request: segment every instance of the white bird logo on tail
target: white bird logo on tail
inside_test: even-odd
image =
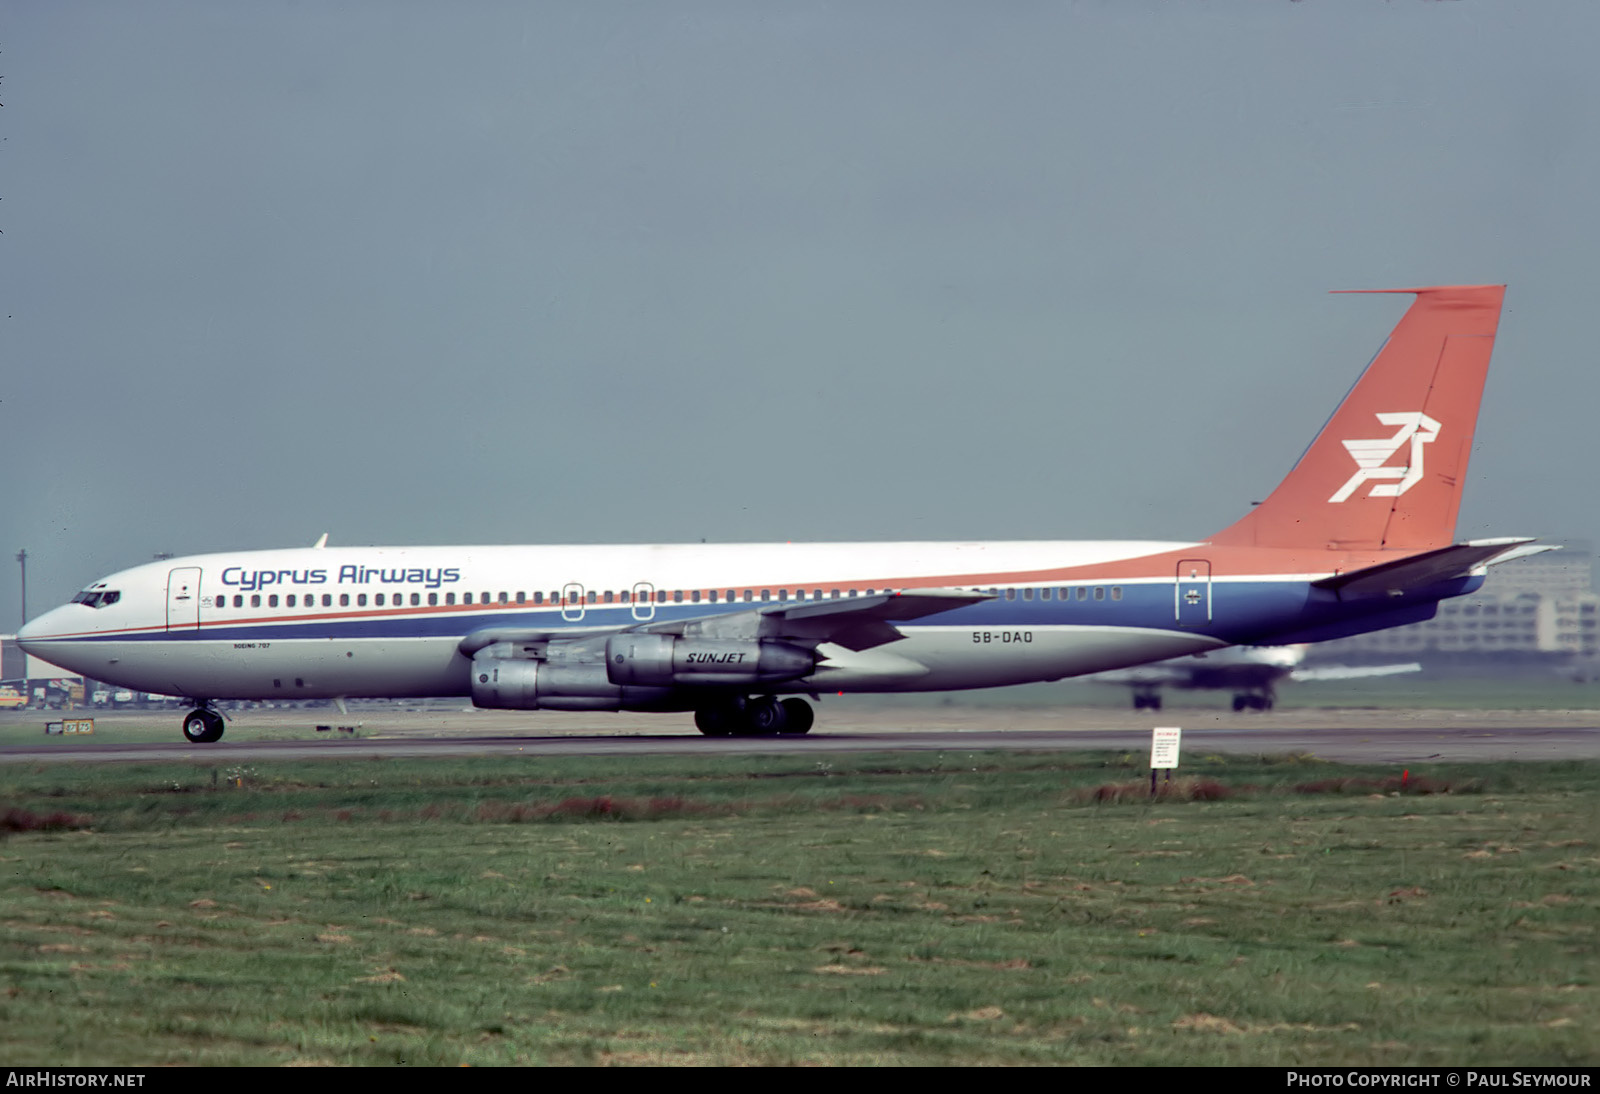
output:
[[[1391,482],[1379,482],[1369,490],[1367,497],[1398,497],[1420,481],[1424,473],[1423,446],[1434,441],[1442,428],[1440,423],[1420,412],[1377,413],[1376,417],[1383,425],[1400,427],[1391,437],[1341,441],[1359,468],[1328,501],[1337,503],[1347,500],[1362,483],[1373,480],[1398,480]],[[1409,441],[1409,460],[1400,466],[1385,466],[1386,462]]]

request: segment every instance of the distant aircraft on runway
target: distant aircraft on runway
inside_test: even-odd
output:
[[[1422,668],[1418,662],[1370,666],[1331,665],[1315,668],[1302,667],[1308,648],[1305,644],[1286,646],[1237,646],[1093,675],[1093,681],[1131,687],[1134,709],[1162,709],[1161,688],[1233,691],[1233,711],[1273,709],[1277,684],[1285,681],[1342,680],[1377,677],[1418,672]]]
[[[1298,463],[1265,502],[1206,540],[1170,542],[1055,542],[312,548],[210,554],[150,563],[108,576],[24,627],[18,639],[30,653],[87,676],[137,690],[190,696],[182,732],[193,742],[215,741],[224,729],[215,699],[468,696],[480,707],[537,710],[689,711],[708,736],[807,731],[814,716],[804,694],[970,689],[1060,679],[1241,644],[1290,644],[1334,638],[1431,618],[1439,600],[1477,590],[1487,565],[1527,552],[1530,539],[1452,540],[1504,286],[1453,286],[1395,290],[1416,296],[1386,343]],[[789,438],[783,450],[800,455],[800,477],[773,487],[803,497],[803,443]],[[1171,477],[1193,489],[1196,469],[1185,466]]]

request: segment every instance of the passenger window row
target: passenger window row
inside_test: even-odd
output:
[[[553,605],[655,603],[685,603],[719,603],[721,590],[660,590],[635,594],[628,591],[590,591],[563,596],[561,592],[534,592],[530,598],[525,591],[477,594],[476,604],[482,604]],[[318,594],[250,594],[248,607],[314,608],[318,606]],[[743,589],[742,602],[784,602],[791,599],[790,589]],[[863,595],[860,589],[834,589],[828,594],[819,588],[809,592],[801,588],[793,591],[793,600],[837,599]],[[406,606],[408,594],[371,593],[371,607]],[[337,598],[339,607],[369,607],[369,593],[341,593]],[[455,591],[442,594],[443,606],[454,606],[458,603]],[[426,606],[440,606],[441,593],[426,593]],[[740,601],[739,590],[726,590],[724,603],[734,603]],[[236,593],[232,598],[232,608],[246,607],[246,595]],[[334,607],[334,594],[320,594],[320,607]],[[409,593],[409,606],[423,606],[422,593]],[[474,593],[461,593],[460,605],[469,606],[475,604]],[[215,608],[225,609],[229,607],[227,596],[216,598]],[[867,588],[864,595],[891,591]]]
[[[532,593],[531,604],[560,606],[643,603],[711,603],[755,603],[786,602],[791,599],[791,589],[771,589],[719,590],[662,590],[631,592],[604,591]],[[1079,601],[1107,599],[1107,586],[1077,586],[1073,587],[990,588],[985,591],[1009,601]],[[334,607],[335,594],[315,594],[283,594],[250,594],[248,607],[279,608],[290,608]],[[871,596],[891,589],[830,589],[794,589],[792,599],[817,601]],[[370,594],[371,607],[420,607],[424,604],[422,592]],[[524,590],[511,594],[503,591],[495,595],[485,591],[477,595],[476,604],[527,605],[531,600]],[[338,607],[368,607],[369,593],[337,594]],[[426,606],[457,606],[457,593],[426,593]],[[118,593],[99,594],[93,602],[80,593],[80,601],[99,607],[116,601]],[[1123,598],[1122,586],[1109,586],[1109,598],[1116,602]],[[231,606],[236,609],[247,606],[244,594],[234,594]],[[460,595],[461,606],[474,605],[474,593],[467,592]],[[228,609],[228,598],[224,595],[215,599],[216,609]]]
[[[1005,589],[993,588],[987,589],[990,593],[1008,600],[1020,599],[1027,601],[1036,599],[1044,601],[1055,600],[1065,602],[1070,600],[1083,601],[1090,599],[1101,601],[1107,599],[1107,586],[1075,586],[1074,587]],[[1122,586],[1109,586],[1110,600],[1122,600],[1123,592]]]

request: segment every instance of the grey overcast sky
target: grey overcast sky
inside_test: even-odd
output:
[[[1328,288],[1509,282],[1459,533],[1600,537],[1594,486],[1600,382],[1591,347],[1600,228],[1600,5],[1574,0],[933,3],[470,2],[11,2],[0,15],[0,547],[0,630],[20,621],[15,551],[28,549],[30,615],[153,553],[310,544],[325,530],[336,544],[959,538],[1200,538],[1238,516],[1288,469],[1405,308],[1405,297],[1326,296]]]

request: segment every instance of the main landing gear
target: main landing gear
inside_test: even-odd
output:
[[[207,706],[201,706],[189,712],[182,721],[182,731],[186,739],[191,743],[212,743],[222,738],[225,726],[221,714]]]
[[[1264,693],[1238,693],[1233,698],[1232,707],[1235,712],[1242,712],[1246,710],[1266,711],[1273,709],[1274,696],[1269,692]]]
[[[746,698],[742,697],[699,708],[695,712],[695,725],[704,735],[718,737],[737,736],[798,735],[808,733],[814,722],[814,710],[803,698],[778,699],[768,695]]]

